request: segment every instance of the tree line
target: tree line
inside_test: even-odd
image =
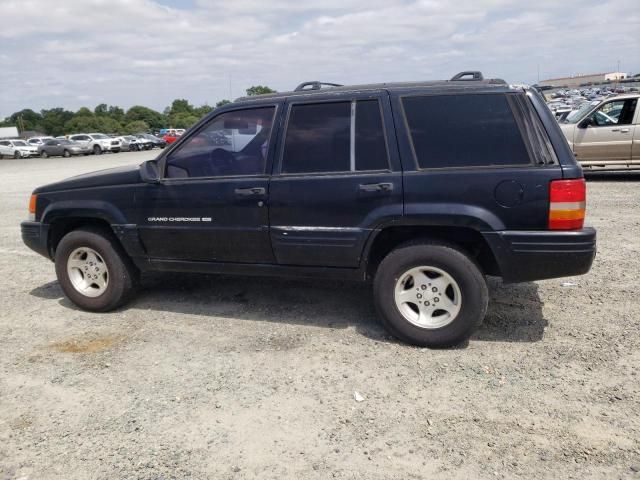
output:
[[[17,126],[20,132],[29,131],[34,131],[53,136],[57,136],[80,132],[98,132],[110,134],[126,134],[142,132],[156,131],[162,128],[188,128],[214,108],[206,104],[199,107],[192,106],[186,99],[175,99],[162,113],[147,107],[139,105],[133,106],[126,111],[119,106],[109,105],[103,103],[98,105],[92,110],[84,106],[75,112],[59,107],[48,109],[44,109],[39,112],[29,109],[24,109],[14,113],[0,122],[0,127]],[[251,87],[246,90],[247,95],[256,95],[276,92],[269,87],[260,85]],[[232,102],[226,98],[216,103],[215,108]]]

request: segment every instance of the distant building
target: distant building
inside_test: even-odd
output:
[[[0,127],[0,138],[15,138],[19,136],[17,127]]]
[[[628,77],[627,73],[619,72],[613,72],[609,73],[601,73],[568,77],[554,78],[540,81],[539,86],[576,87],[587,84],[595,84],[626,79]]]

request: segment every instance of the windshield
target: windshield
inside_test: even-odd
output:
[[[593,106],[591,103],[585,103],[577,110],[572,112],[564,119],[563,123],[575,124],[582,120],[588,113],[592,110]]]
[[[15,146],[27,146],[27,143],[23,141],[14,141],[13,144]]]
[[[63,145],[69,145],[75,143],[65,139],[62,140],[60,140],[59,143]]]
[[[93,135],[92,135],[94,139],[106,139],[111,138],[106,135],[102,134],[95,134]]]

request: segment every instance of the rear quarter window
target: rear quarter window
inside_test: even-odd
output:
[[[529,165],[531,161],[520,131],[509,103],[505,94],[466,94],[462,95],[406,96],[402,101],[408,131],[418,166],[422,169],[435,168]]]

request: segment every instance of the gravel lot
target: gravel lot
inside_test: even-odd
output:
[[[107,315],[78,311],[64,298],[55,278],[53,264],[22,246],[18,222],[25,218],[29,192],[41,184],[99,168],[139,162],[152,156],[152,152],[59,159],[3,160],[0,168],[0,479],[229,478],[355,479],[640,478],[640,218],[640,176],[606,175],[589,180],[588,223],[599,228],[599,252],[590,275],[511,286],[490,281],[492,299],[486,322],[468,344],[452,350],[427,350],[405,346],[388,337],[376,319],[369,289],[362,285],[256,278],[173,275],[149,275],[139,298],[127,308]],[[355,390],[365,399],[356,403]]]

